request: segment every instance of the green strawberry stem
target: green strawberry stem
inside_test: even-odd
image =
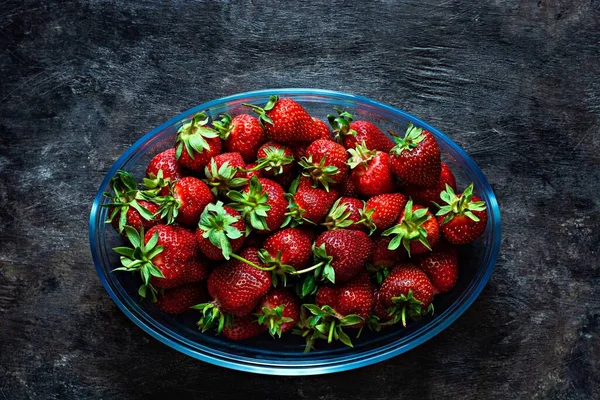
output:
[[[267,216],[267,211],[271,209],[269,202],[269,197],[267,193],[263,191],[262,185],[255,175],[250,181],[248,192],[232,191],[227,192],[227,196],[234,202],[228,205],[241,213],[247,223],[246,229],[248,234],[251,227],[260,230],[269,230],[265,217]]]
[[[472,211],[483,211],[486,209],[485,202],[481,201],[475,202],[472,201],[474,187],[474,183],[471,183],[460,195],[456,195],[453,189],[447,184],[445,190],[440,193],[440,197],[447,205],[439,206],[438,204],[439,210],[436,214],[436,216],[441,216],[446,215],[442,223],[445,224],[451,221],[456,215],[464,215],[466,216],[475,222],[479,222],[480,220]]]
[[[269,267],[265,268],[258,265],[234,253],[231,253],[230,256],[253,267],[263,271],[271,271],[275,269],[275,267]]]
[[[247,178],[236,178],[235,176],[240,169],[240,168],[230,166],[228,161],[225,162],[218,168],[214,158],[212,158],[210,164],[205,167],[205,174],[206,178],[204,181],[211,187],[211,191],[215,196],[221,193],[227,193],[230,189],[239,188],[245,186],[248,182]]]
[[[304,274],[304,273],[312,271],[325,265],[325,262],[320,262],[308,268],[298,271],[293,272],[293,274],[298,275]]]
[[[227,313],[223,313],[220,309],[220,304],[216,300],[211,302],[199,304],[191,307],[191,309],[195,309],[201,311],[202,315],[197,322],[198,329],[200,329],[203,333],[216,326],[216,333],[220,334],[225,326],[231,326],[233,322],[233,316]]]
[[[225,113],[218,116],[219,120],[215,120],[212,124],[214,129],[219,133],[219,136],[222,140],[226,140],[229,136],[233,128],[232,123],[231,125],[232,119],[231,114]]]
[[[268,307],[263,307],[259,313],[253,314],[257,317],[257,321],[259,324],[267,326],[268,330],[272,337],[278,336],[280,339],[282,334],[282,325],[285,323],[293,322],[292,318],[282,316],[286,305],[280,305],[272,309],[266,308]]]
[[[351,155],[351,156],[347,163],[351,169],[354,169],[360,165],[365,166],[363,167],[368,168],[368,162],[376,156],[377,152],[376,150],[369,150],[366,145],[364,139],[361,144],[357,144],[355,148],[348,149],[348,151]]]
[[[391,325],[401,321],[403,326],[406,327],[407,323],[407,316],[413,320],[417,320],[423,316],[433,312],[433,304],[430,304],[427,309],[423,310],[422,307],[423,303],[414,297],[412,290],[408,290],[407,295],[401,294],[400,296],[392,298],[393,305],[388,310],[389,316],[391,317],[387,325]],[[383,323],[382,326],[387,324]]]
[[[194,159],[195,157],[194,153],[201,153],[206,150],[210,150],[210,146],[206,139],[219,137],[218,132],[204,125],[208,123],[209,119],[205,113],[201,112],[194,115],[192,119],[184,123],[178,131],[176,142],[176,159],[179,160],[184,149],[184,147],[190,158]]]
[[[243,172],[250,172],[255,171],[261,169],[265,169],[267,172],[272,170],[274,175],[281,175],[283,172],[283,166],[291,164],[294,160],[294,157],[292,156],[285,155],[285,148],[277,148],[270,146],[264,149],[266,156],[258,159],[255,167],[248,169],[242,169]]]
[[[313,182],[313,187],[317,187],[319,184],[324,187],[327,192],[329,192],[329,185],[337,183],[337,181],[331,177],[339,173],[339,169],[335,166],[331,165],[326,165],[326,156],[323,156],[318,163],[314,162],[311,155],[307,158],[303,156],[298,164],[305,170],[301,174],[311,178]]]
[[[351,128],[350,130],[350,125],[353,120],[353,116],[348,112],[343,112],[340,108],[334,107],[334,110],[338,113],[338,117],[332,114],[328,114],[327,117],[328,121],[332,128],[335,135],[336,141],[341,142],[344,136],[356,136],[357,132]]]
[[[203,232],[202,235],[204,238],[208,238],[213,245],[221,250],[225,259],[229,260],[232,253],[232,248],[230,240],[240,239],[243,235],[235,226],[241,217],[237,216],[229,215],[223,206],[223,202],[219,201],[215,204],[208,204],[202,212],[198,226],[199,230]]]
[[[405,206],[404,217],[402,223],[396,225],[383,232],[382,235],[387,236],[395,235],[394,236],[387,247],[391,250],[395,250],[402,244],[410,258],[410,243],[415,240],[418,241],[431,251],[431,248],[427,240],[427,233],[426,229],[422,227],[423,223],[432,217],[428,212],[428,208],[422,208],[418,209],[413,212],[413,202],[411,198]]]
[[[272,95],[267,103],[264,107],[260,107],[252,104],[246,103],[242,103],[242,105],[249,107],[255,112],[259,115],[259,120],[260,124],[264,127],[264,123],[267,123],[271,125],[275,125],[273,121],[265,112],[272,110],[278,100],[278,96]]]
[[[282,258],[282,252],[278,251],[277,255],[273,258],[267,250],[263,248],[264,249],[260,249],[258,253],[260,261],[269,268],[273,267],[272,274],[272,283],[274,287],[277,287],[280,279],[281,279],[283,286],[287,286],[287,276],[296,274],[295,268],[288,264],[283,263]]]
[[[396,145],[390,150],[390,154],[395,155],[400,155],[404,151],[410,151],[415,148],[425,139],[425,135],[422,134],[422,128],[417,128],[411,123],[409,123],[406,133],[404,138],[395,137]]]

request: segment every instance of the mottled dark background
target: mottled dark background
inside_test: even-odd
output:
[[[380,399],[462,398],[475,399],[600,399],[600,199],[600,4],[599,0],[459,1],[322,1],[300,6],[294,2],[270,2],[32,1],[2,0],[0,10],[0,399],[158,398],[179,397],[217,398]],[[157,342],[128,320],[111,301],[95,274],[88,245],[87,221],[92,199],[105,173],[119,155],[144,133],[182,111],[216,97],[268,87],[318,87],[364,95],[407,110],[443,130],[467,150],[487,175],[500,201],[504,228],[501,255],[492,279],[475,304],[450,328],[415,350],[385,362],[354,371],[318,377],[275,378],[230,371],[191,359]]]

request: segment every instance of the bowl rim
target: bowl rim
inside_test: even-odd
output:
[[[501,222],[499,206],[493,190],[482,171],[467,153],[443,132],[409,113],[384,103],[361,96],[331,90],[304,88],[280,88],[245,92],[223,97],[209,101],[187,110],[156,127],[132,144],[114,163],[104,177],[91,208],[89,223],[89,235],[91,252],[98,276],[108,294],[126,316],[146,332],[159,341],[191,357],[216,365],[242,371],[274,375],[312,375],[339,372],[362,367],[382,361],[411,350],[435,336],[449,326],[469,308],[486,285],[494,269],[499,253],[501,238]],[[345,357],[329,364],[315,363],[316,364],[290,365],[285,363],[267,364],[260,360],[239,360],[226,355],[199,351],[184,344],[188,340],[172,331],[156,325],[151,326],[130,309],[117,295],[105,276],[95,244],[97,240],[95,228],[103,195],[103,190],[117,171],[134,153],[137,149],[164,130],[196,113],[221,104],[240,100],[245,98],[271,95],[300,96],[305,95],[326,96],[348,101],[354,101],[389,112],[429,131],[446,142],[465,162],[480,181],[486,197],[492,228],[491,252],[488,258],[488,264],[479,281],[459,307],[446,314],[445,318],[434,318],[409,336],[425,331],[414,339],[403,343],[403,338],[375,349]]]

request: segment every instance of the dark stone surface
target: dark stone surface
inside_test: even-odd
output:
[[[464,398],[585,399],[600,398],[600,200],[600,2],[596,0],[552,1],[441,1],[316,2],[300,6],[291,3],[234,2],[60,2],[4,0],[0,4],[0,399],[150,398],[185,397],[212,398],[252,398],[369,399]],[[92,198],[105,173],[120,154],[142,134],[180,112],[215,97],[267,87],[318,87],[360,94],[403,108],[444,130],[470,153],[486,174],[500,201],[503,219],[503,245],[497,268],[480,298],[456,323],[431,341],[404,355],[360,370],[319,377],[276,378],[229,371],[188,358],[148,337],[116,308],[96,277],[88,246],[87,221]]]

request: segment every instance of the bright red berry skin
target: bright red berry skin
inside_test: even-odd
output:
[[[318,139],[326,139],[331,140],[331,133],[326,123],[318,118],[312,118],[315,123],[313,126],[314,129],[318,131]],[[306,156],[306,150],[310,143],[311,142],[306,142],[302,143],[294,144],[292,148],[296,160],[300,160],[302,157]]]
[[[340,195],[347,197],[356,197],[354,198],[360,197],[360,193],[353,180],[351,176],[348,176],[342,183],[340,186],[339,191],[340,191]]]
[[[200,281],[206,278],[208,271],[207,265],[199,256],[199,251],[194,233],[186,228],[180,226],[166,225],[156,225],[145,233],[145,243],[148,242],[155,232],[158,232],[158,240],[157,245],[164,247],[164,250],[152,259],[153,264],[162,272],[165,278],[152,277],[150,282],[154,287],[167,289],[176,287],[187,283]]]
[[[328,192],[324,189],[319,187],[315,188],[311,187],[310,178],[305,177],[301,177],[297,192],[294,196],[294,199],[299,209],[304,210],[302,217],[316,224],[322,222],[335,201],[339,197],[336,190],[332,189]]]
[[[271,273],[253,267],[244,262],[237,260],[232,260],[224,264],[215,268],[209,276],[207,282],[209,295],[218,303],[219,309],[223,312],[231,314],[235,316],[243,316],[249,314],[255,307],[260,300],[268,291],[271,286]],[[262,267],[266,267],[260,262],[256,248],[246,248],[241,252],[240,256]]]
[[[240,153],[243,158],[246,162],[253,162],[259,147],[265,142],[266,138],[264,131],[257,117],[247,114],[240,114],[233,118],[231,122],[231,129],[223,144],[224,149],[228,152],[235,152]]]
[[[307,266],[312,257],[312,246],[315,234],[308,229],[296,228],[285,228],[274,233],[266,238],[263,244],[264,248],[272,258],[276,258],[281,251],[281,260],[282,264],[291,265],[295,270],[300,270]]]
[[[318,289],[314,303],[319,307],[326,305],[331,307],[342,317],[352,314],[356,314],[365,321],[369,318],[374,304],[374,300],[373,287],[365,270],[361,270],[359,274],[349,281],[343,284],[334,286],[325,286]],[[350,326],[357,327],[363,326],[364,322]]]
[[[426,187],[436,187],[439,180],[441,171],[440,152],[438,145],[433,135],[427,131],[423,130],[421,134],[425,137],[414,148],[404,149],[401,151],[397,151],[398,145],[390,151],[392,172],[406,183]]]
[[[275,102],[272,108],[266,110],[266,105],[264,113],[270,119],[272,123],[268,122],[263,118],[263,125],[266,135],[269,140],[285,143],[296,142],[309,142],[317,139],[319,135],[319,131],[314,128],[314,122],[306,110],[297,102],[290,98],[273,99]]]
[[[206,149],[201,152],[193,151],[194,159],[190,156],[186,149],[183,149],[179,158],[178,163],[189,170],[200,173],[204,171],[205,166],[209,163],[211,158],[220,154],[222,149],[221,139],[218,137],[213,138],[207,138],[205,139],[210,148]]]
[[[222,332],[225,337],[231,340],[239,341],[248,339],[260,335],[266,331],[266,327],[255,322],[256,317],[252,315],[247,315],[243,316],[237,317],[234,318],[231,326],[225,325]]]
[[[332,166],[338,169],[337,173],[329,175],[333,181],[332,184],[344,182],[343,181],[349,173],[349,166],[347,165],[348,155],[345,148],[339,144],[331,140],[323,139],[319,139],[311,143],[306,150],[306,158],[311,158],[313,164],[318,165],[324,157],[325,159],[324,166]],[[315,169],[309,172],[315,181],[320,177],[315,174],[320,174],[319,169]]]
[[[206,206],[215,199],[209,188],[204,182],[197,178],[193,177],[184,177],[176,182],[172,190],[172,195],[180,204],[177,215],[175,219],[178,223],[188,226],[195,227],[199,220],[200,215]]]
[[[208,295],[204,284],[191,283],[171,289],[164,290],[163,294],[159,296],[155,305],[160,311],[170,314],[181,314],[190,310],[190,307],[208,300]]]
[[[367,234],[361,231],[342,229],[337,229],[321,233],[317,238],[315,245],[317,248],[324,244],[327,255],[333,257],[331,264],[335,273],[335,283],[341,283],[346,282],[353,278],[362,269],[370,256],[372,251],[372,243]]]
[[[422,303],[421,309],[426,309],[432,302],[435,290],[427,275],[423,271],[411,264],[398,264],[390,273],[383,282],[379,291],[380,301],[385,308],[393,306],[393,298],[403,295],[407,296],[410,289],[414,298]]]
[[[288,290],[279,288],[275,288],[270,291],[259,303],[255,311],[258,315],[264,312],[263,307],[268,310],[272,310],[279,306],[283,306],[283,310],[282,317],[293,319],[289,322],[283,322],[281,325],[281,334],[289,331],[298,323],[300,314],[300,306],[296,297]]]
[[[471,212],[480,220],[477,222],[465,215],[455,215],[449,222],[445,223],[443,222],[446,216],[441,216],[437,217],[444,238],[449,242],[456,245],[461,245],[471,243],[481,236],[485,230],[488,218],[486,210],[478,211],[475,210]],[[482,200],[477,196],[473,195],[471,202],[481,202]]]
[[[436,293],[444,293],[449,291],[454,288],[458,279],[459,268],[458,267],[458,253],[456,247],[446,244],[437,247],[434,252],[423,255],[417,258],[417,266],[426,273],[433,285]]]
[[[139,212],[132,207],[128,207],[126,214],[126,223],[124,224],[135,228],[138,232],[143,226],[144,231],[148,231],[152,227],[156,225],[160,222],[160,218],[157,214],[152,220],[147,220],[141,216]],[[138,204],[154,214],[158,211],[159,207],[157,204],[143,200],[136,200]],[[119,221],[119,217],[117,217],[112,219],[111,222],[112,226],[118,231]]]
[[[390,162],[390,158],[388,154],[380,151],[377,151],[373,158],[366,162],[366,166],[362,163],[358,165],[352,170],[351,175],[354,185],[362,196],[370,197],[393,192],[395,189],[395,182],[394,177],[391,171]]]
[[[177,161],[175,148],[171,148],[158,154],[152,158],[146,169],[146,176],[157,176],[159,171],[162,170],[163,174],[163,179],[169,179],[172,183],[182,178],[185,174],[185,172],[181,165]],[[161,191],[159,195],[164,196],[168,194],[168,187],[164,187]]]
[[[406,251],[401,247],[392,251],[388,248],[391,238],[383,236],[376,236],[372,238],[373,242],[373,251],[368,262],[370,265],[376,269],[390,268],[403,261],[406,259]]]
[[[392,194],[384,194],[373,197],[366,201],[365,210],[367,211],[373,208],[374,212],[370,216],[371,220],[375,225],[378,230],[384,230],[392,226],[396,222],[406,205],[407,199],[402,193],[394,193]]]
[[[357,144],[365,142],[367,148],[384,152],[386,153],[390,151],[394,144],[389,137],[384,134],[377,126],[370,122],[362,120],[358,120],[350,123],[350,129],[356,132],[356,135],[345,135],[343,141],[344,147],[348,148],[355,148]]]
[[[432,249],[436,246],[439,240],[440,236],[439,226],[436,218],[428,210],[426,214],[432,216],[426,220],[421,226],[426,230],[427,234],[426,238],[429,245]],[[412,240],[410,243],[410,255],[418,255],[432,251],[425,246],[417,240]],[[398,221],[399,225],[404,221],[405,211],[403,211]],[[414,211],[425,208],[419,205],[413,205],[412,210]]]
[[[440,203],[440,193],[445,190],[447,184],[454,190],[456,191],[456,184],[454,174],[448,165],[444,163],[441,163],[441,174],[438,182],[434,187],[428,188],[412,185],[408,185],[406,189],[406,194],[418,204],[429,206],[433,205],[433,202]]]
[[[207,238],[203,237],[204,232],[199,226],[196,230],[196,237],[200,251],[208,258],[216,261],[223,260],[224,258],[222,249],[215,246],[207,236]],[[240,232],[245,232],[245,223],[239,212],[227,206],[223,206],[227,214],[238,218],[239,219],[231,225]],[[239,239],[229,239],[232,248],[232,252],[237,252],[243,245],[246,238],[243,234]]]
[[[382,301],[379,289],[375,289],[373,294],[374,300],[373,309],[372,314],[379,318],[379,322],[386,322],[391,318],[388,311],[388,307]]]

